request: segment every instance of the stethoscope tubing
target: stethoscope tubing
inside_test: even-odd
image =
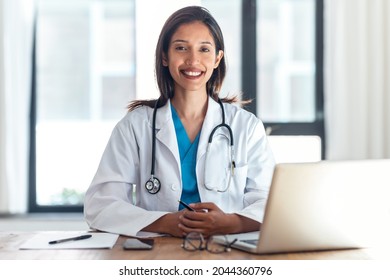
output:
[[[155,194],[160,191],[161,185],[159,179],[155,177],[155,171],[156,149],[156,119],[159,100],[158,98],[154,106],[152,124],[152,151],[151,174],[151,178],[145,183],[145,187],[147,191],[151,194]],[[212,142],[214,134],[218,129],[223,127],[227,129],[229,133],[230,139],[230,145],[231,167],[231,174],[228,185],[224,190],[216,190],[219,192],[225,192],[229,188],[230,184],[231,178],[234,174],[235,163],[234,158],[234,144],[233,133],[231,127],[225,123],[225,114],[224,107],[222,102],[218,97],[218,102],[221,108],[222,122],[213,129],[209,136],[207,150],[208,150]],[[215,189],[210,188],[205,185],[206,189],[211,190]]]
[[[154,107],[152,125],[152,158],[151,171],[151,175],[152,179],[154,177],[155,167],[155,161],[156,155],[155,157],[156,149],[156,119],[158,103],[159,99],[157,99]]]

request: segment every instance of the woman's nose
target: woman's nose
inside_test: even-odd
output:
[[[186,65],[195,65],[199,63],[199,57],[197,52],[195,51],[190,51],[188,54],[187,58],[186,56],[186,62],[185,60]]]

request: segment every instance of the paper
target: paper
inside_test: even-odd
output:
[[[20,249],[60,249],[100,249],[106,248],[110,249],[114,246],[117,240],[119,235],[115,234],[108,233],[82,232],[62,232],[56,233],[50,232],[52,233],[40,233],[36,235],[21,245]],[[49,240],[50,241],[69,238],[91,233],[92,237],[87,239],[75,241],[71,241],[55,244],[49,244]]]

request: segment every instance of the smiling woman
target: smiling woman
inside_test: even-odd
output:
[[[252,113],[232,104],[235,98],[220,98],[219,94],[226,72],[223,35],[219,25],[207,9],[199,6],[190,6],[178,10],[169,17],[162,28],[156,47],[155,70],[161,97],[153,100],[136,100],[130,103],[128,113],[116,126],[109,141],[96,174],[86,194],[85,205],[85,217],[91,228],[135,236],[140,230],[180,236],[193,232],[201,233],[205,236],[259,230],[273,172],[274,162],[262,122]],[[195,211],[184,210],[179,201],[187,202]],[[128,194],[133,192],[134,183],[137,187],[134,200]]]

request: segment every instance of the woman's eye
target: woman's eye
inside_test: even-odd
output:
[[[209,52],[210,51],[209,48],[201,48],[201,51],[204,52]]]
[[[179,51],[183,51],[187,49],[186,48],[182,46],[177,46],[175,49]]]

